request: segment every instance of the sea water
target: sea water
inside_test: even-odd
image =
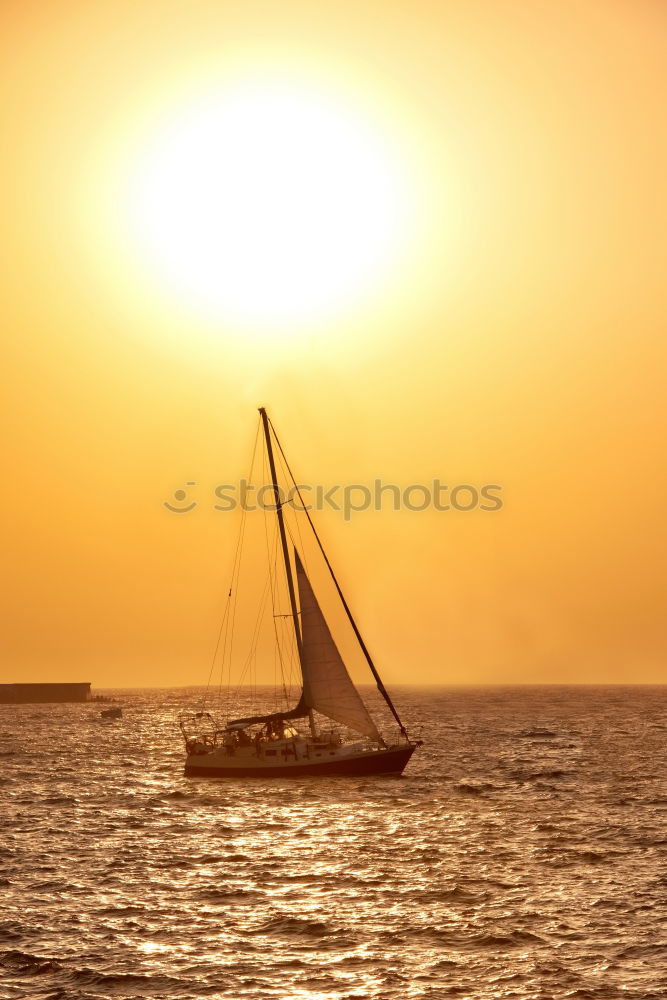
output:
[[[124,719],[103,723],[94,704],[0,706],[0,998],[59,998],[233,998],[309,1000],[444,998],[590,998],[635,1000],[667,996],[667,689],[644,687],[516,687],[487,689],[396,689],[396,702],[409,727],[425,739],[402,778],[200,779],[183,777],[183,747],[174,721],[180,709],[200,706],[200,689],[120,691]]]

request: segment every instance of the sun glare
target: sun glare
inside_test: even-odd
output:
[[[229,87],[181,113],[149,141],[135,175],[131,197],[131,219],[139,252],[164,287],[194,308],[212,317],[265,329],[329,318],[379,289],[399,261],[409,225],[408,189],[398,153],[372,124],[330,96],[294,86],[266,83]]]

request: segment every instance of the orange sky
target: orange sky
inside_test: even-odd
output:
[[[303,2],[5,2],[2,6],[0,132],[3,146],[1,299],[3,310],[2,422],[4,450],[1,680],[91,680],[96,685],[205,683],[238,522],[212,509],[212,488],[244,474],[255,429],[257,405],[267,405],[299,477],[314,482],[430,481],[503,484],[504,509],[494,514],[452,512],[324,514],[322,532],[380,669],[389,682],[662,682],[665,651],[664,402],[667,231],[666,10],[653,0],[626,2],[307,3]],[[132,236],[122,180],[142,159],[156,129],[235,75],[264,73],[291,74],[304,94],[326,89],[384,138],[410,178],[413,219],[394,270],[363,295],[292,329],[212,315],[158,280]],[[197,510],[180,517],[161,504],[188,481],[196,481]]]

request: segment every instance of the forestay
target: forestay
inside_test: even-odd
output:
[[[301,618],[303,697],[306,704],[329,718],[373,739],[380,740],[380,735],[350,677],[319,606],[298,554],[295,550],[295,556]]]

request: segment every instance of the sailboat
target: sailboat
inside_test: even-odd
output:
[[[280,547],[289,598],[289,616],[292,624],[302,688],[294,708],[228,719],[220,725],[209,712],[200,711],[183,715],[179,721],[186,748],[185,774],[191,776],[240,778],[351,775],[400,775],[422,740],[411,739],[366,647],[297,485],[266,409],[259,409],[273,492]],[[290,552],[277,475],[274,441],[287,469],[346,616],[379,691],[399,730],[395,738],[387,740],[381,733],[352,678],[339,651],[296,546]],[[322,717],[333,725],[327,728],[316,720]]]

